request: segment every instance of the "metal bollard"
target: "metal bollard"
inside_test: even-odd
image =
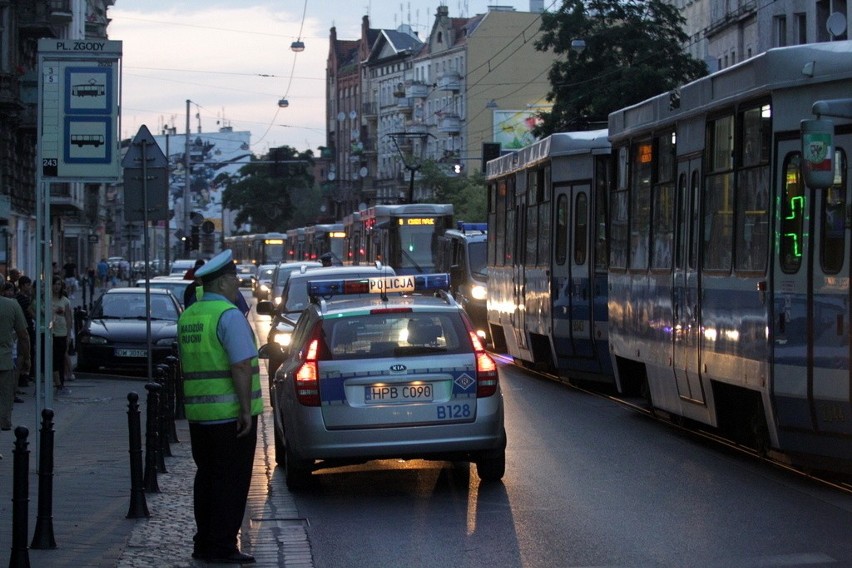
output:
[[[145,466],[144,483],[145,491],[150,492],[160,492],[157,480],[158,465],[161,458],[158,436],[158,393],[160,386],[155,383],[149,383],[144,386],[148,392],[147,401],[146,426],[146,445]]]
[[[175,358],[174,374],[175,390],[175,418],[181,420],[186,419],[184,404],[184,397],[182,371],[178,354],[177,342],[172,344],[173,351]]]
[[[13,469],[12,544],[9,568],[30,568],[27,544],[29,491],[28,473],[29,463],[29,454],[27,438],[29,433],[27,427],[19,426],[14,431],[16,439],[15,444]]]
[[[38,510],[35,530],[30,547],[34,549],[55,549],[57,545],[54,537],[52,512],[53,496],[54,456],[54,437],[53,422],[54,412],[48,408],[42,409],[41,444],[39,463]]]
[[[169,441],[173,443],[180,443],[177,432],[175,420],[176,416],[177,378],[177,357],[170,355],[164,359],[168,367],[168,372],[166,376],[167,382],[168,403],[167,406],[169,429]]]
[[[155,371],[156,381],[160,386],[158,413],[158,435],[161,453],[165,457],[170,457],[173,455],[170,448],[168,431],[167,400],[167,390],[166,375],[168,371],[168,366],[164,364],[158,364]]]
[[[146,518],[150,516],[147,506],[145,495],[145,486],[143,480],[143,471],[140,412],[138,402],[138,393],[130,392],[127,397],[128,401],[128,420],[131,481],[131,502],[126,518]]]

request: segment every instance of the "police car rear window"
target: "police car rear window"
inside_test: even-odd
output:
[[[437,314],[407,311],[398,313],[366,314],[351,317],[327,319],[323,321],[323,330],[328,350],[325,354],[333,359],[429,356],[470,352],[472,348],[463,322],[459,314],[450,312]]]

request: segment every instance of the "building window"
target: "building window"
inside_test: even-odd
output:
[[[798,13],[794,15],[795,20],[796,32],[796,44],[807,44],[807,18],[805,13]]]
[[[773,34],[774,34],[773,41],[773,45],[776,47],[783,47],[787,45],[787,23],[785,14],[774,17]]]

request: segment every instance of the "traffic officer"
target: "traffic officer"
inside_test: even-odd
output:
[[[231,250],[225,250],[197,269],[194,275],[202,281],[204,295],[184,311],[179,319],[179,347],[183,374],[185,414],[189,424],[193,458],[197,467],[194,485],[194,513],[197,529],[192,557],[210,562],[238,564],[254,562],[254,557],[238,550],[237,538],[244,514],[251,478],[257,435],[257,418],[263,407],[255,336],[248,322],[235,305],[239,284]]]

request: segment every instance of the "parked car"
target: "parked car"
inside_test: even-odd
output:
[[[169,290],[154,288],[150,290],[150,313],[146,311],[145,289],[137,287],[120,287],[107,290],[95,302],[85,321],[83,329],[77,334],[77,371],[93,371],[97,370],[142,371],[147,370],[147,320],[150,320],[153,365],[165,362],[165,358],[172,353],[172,346],[177,340],[177,322],[182,310],[180,303]]]
[[[288,348],[271,342],[260,349],[261,358],[284,358],[269,386],[273,410],[276,463],[283,468],[288,489],[297,490],[307,488],[316,469],[390,458],[472,461],[482,482],[499,481],[504,474],[506,438],[503,405],[496,363],[485,350],[466,313],[447,291],[449,275],[406,275],[350,280],[313,280],[319,271],[312,273],[309,285],[312,302],[299,317]],[[423,295],[372,294],[355,300],[325,301],[344,289],[363,294],[369,290],[420,291]],[[436,286],[442,290],[437,296],[425,294]]]
[[[183,308],[183,299],[186,288],[193,282],[190,280],[186,280],[181,276],[158,276],[149,280],[149,285],[151,289],[157,288],[169,290],[176,298]],[[145,279],[140,279],[136,281],[136,286],[145,288]]]
[[[302,272],[322,267],[321,262],[315,261],[295,261],[293,262],[280,262],[273,273],[272,288],[270,292],[270,300],[276,305],[280,304],[281,300],[281,295],[290,275],[294,271],[298,271]]]
[[[276,266],[275,264],[263,264],[258,267],[256,280],[253,292],[254,297],[260,300],[268,300],[270,296],[272,281]]]

